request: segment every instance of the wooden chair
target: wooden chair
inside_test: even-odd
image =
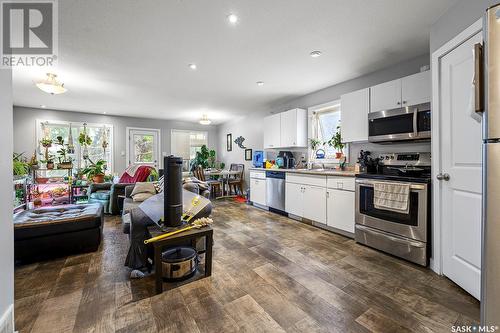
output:
[[[201,181],[207,182],[210,188],[211,195],[214,196],[222,191],[221,190],[222,183],[220,180],[206,179],[205,174],[205,172],[201,166],[198,166],[194,171],[193,173],[195,177]]]
[[[229,190],[230,192],[233,188],[235,194],[243,195],[243,194],[244,172],[245,168],[244,164],[231,164],[230,169],[232,171],[238,171],[239,173],[232,178],[230,178],[228,182]],[[239,194],[238,192],[239,189]]]

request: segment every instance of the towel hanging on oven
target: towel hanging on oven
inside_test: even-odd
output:
[[[409,213],[410,185],[409,183],[401,183],[379,182],[374,182],[374,206],[376,209],[387,210],[407,214]]]

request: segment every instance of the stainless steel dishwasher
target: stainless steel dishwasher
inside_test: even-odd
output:
[[[285,212],[285,172],[277,171],[266,171],[266,197],[267,205],[270,211],[275,211],[284,214]]]

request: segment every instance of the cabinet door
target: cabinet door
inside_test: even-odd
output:
[[[292,147],[297,145],[297,114],[296,109],[294,109],[281,113],[281,124],[280,143],[281,147]]]
[[[401,107],[401,79],[394,80],[374,86],[370,88],[370,111],[373,112],[392,109],[396,108]]]
[[[303,185],[304,189],[303,198],[303,211],[304,209],[303,217],[316,222],[326,224],[326,188],[313,186]]]
[[[354,233],[355,223],[355,192],[339,190],[327,189],[327,225],[347,232]]]
[[[341,131],[343,142],[368,141],[368,124],[369,102],[369,88],[364,89],[349,93],[341,96],[341,123],[342,121]]]
[[[280,142],[281,122],[281,118],[280,114],[276,114],[264,118],[264,148],[276,148],[280,147]]]
[[[426,103],[431,101],[431,82],[430,71],[427,71],[419,73],[413,75],[402,78],[402,105],[405,106],[418,105],[416,104]]]
[[[250,190],[251,201],[258,204],[265,206],[266,204],[266,180],[264,179],[258,179],[252,178],[250,182],[250,186],[251,192]]]
[[[285,209],[287,213],[295,215],[303,218],[303,209],[304,205],[303,200],[303,185],[292,183],[287,182],[285,186]]]

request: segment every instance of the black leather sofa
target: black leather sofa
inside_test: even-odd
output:
[[[21,212],[14,215],[14,253],[16,262],[28,262],[53,257],[64,256],[70,254],[96,251],[101,243],[103,223],[103,207],[99,204],[91,204],[87,205],[68,205],[30,210]]]

